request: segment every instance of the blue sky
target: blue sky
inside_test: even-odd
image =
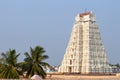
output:
[[[102,40],[104,44],[108,59],[110,63],[119,63],[120,61],[120,33],[120,5],[120,1],[118,0],[1,0],[0,3],[0,53],[3,52],[7,51],[11,48],[16,49],[18,53],[22,53],[21,54],[19,58],[19,61],[23,61],[24,57],[23,53],[30,50],[29,49],[30,47],[34,47],[37,45],[41,45],[46,50],[46,54],[50,57],[47,61],[48,62],[52,65],[60,65],[63,58],[63,56],[69,40],[72,28],[74,22],[74,18],[78,13],[82,13],[86,10],[88,11],[92,11],[96,14],[97,20],[97,22],[99,26],[102,38]]]

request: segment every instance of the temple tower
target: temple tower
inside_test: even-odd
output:
[[[75,18],[75,22],[73,26],[70,39],[68,45],[66,49],[66,54],[65,52],[64,57],[61,66],[59,68],[59,72],[66,73],[79,73],[83,74],[96,73],[110,73],[112,70],[107,61],[107,59],[105,51],[101,38],[98,26],[96,22],[96,18],[94,14],[91,12],[84,12],[86,13],[78,14]]]

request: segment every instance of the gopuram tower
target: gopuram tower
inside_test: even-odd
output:
[[[105,51],[101,38],[98,26],[96,22],[96,18],[94,14],[91,12],[84,12],[86,13],[78,14],[75,18],[75,22],[72,30],[70,39],[68,45],[66,49],[66,54],[65,52],[64,57],[61,66],[59,68],[58,72],[65,73],[74,73],[89,74],[96,73],[100,74],[105,73],[111,73],[112,71],[111,66],[110,68],[108,61],[107,63],[107,59]]]

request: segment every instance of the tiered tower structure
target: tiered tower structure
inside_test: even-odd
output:
[[[96,18],[94,14],[91,12],[84,12],[86,13],[78,14],[75,18],[75,23],[74,23],[70,39],[68,45],[66,49],[66,54],[65,52],[64,57],[61,66],[59,68],[59,72],[66,73],[79,73],[83,74],[98,73],[102,74],[103,73],[111,73],[112,71],[111,66],[110,68],[108,61],[107,63],[107,59],[105,51],[101,38],[98,26],[96,22]]]

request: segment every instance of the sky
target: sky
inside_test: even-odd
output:
[[[10,49],[16,49],[17,53],[22,53],[19,57],[18,61],[23,61],[24,57],[24,52],[29,52],[31,46],[33,48],[38,45],[43,47],[45,49],[46,53],[49,57],[49,58],[50,59],[46,60],[49,64],[54,65],[60,65],[64,56],[66,49],[70,36],[74,22],[74,19],[77,14],[82,13],[86,11],[91,11],[96,15],[97,23],[98,23],[101,34],[102,40],[104,44],[105,49],[109,63],[113,64],[120,63],[120,12],[120,0],[0,0],[0,53],[8,51]]]

